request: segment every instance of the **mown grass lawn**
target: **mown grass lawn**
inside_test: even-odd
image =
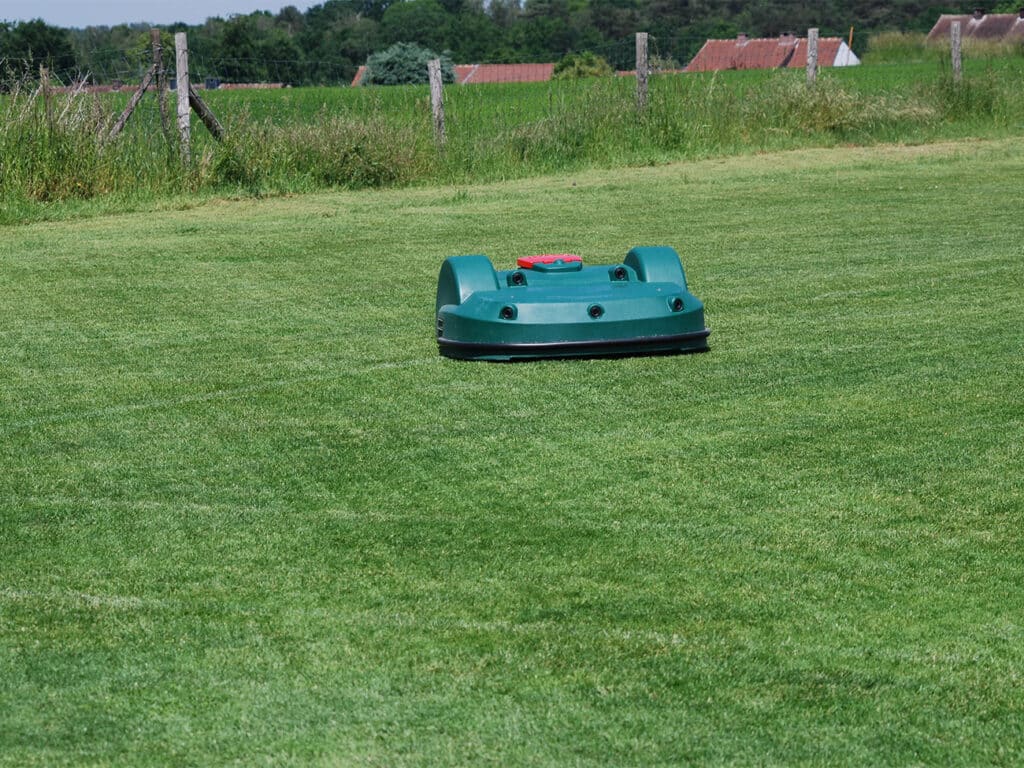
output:
[[[0,250],[0,765],[293,765],[1020,764],[1024,759],[1024,221],[1020,214],[1024,141],[1009,140],[916,147],[806,151],[474,187],[319,195],[4,228]],[[677,246],[713,332],[709,355],[497,365],[448,361],[436,355],[432,316],[436,271],[447,254],[486,252],[502,267],[523,253],[571,249],[592,262],[615,262],[637,243]]]

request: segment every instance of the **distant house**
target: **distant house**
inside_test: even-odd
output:
[[[456,68],[458,73],[459,69],[468,70],[463,78],[456,80],[461,84],[495,83],[510,82],[541,82],[551,80],[555,65],[551,63],[524,63],[522,64],[488,64],[464,65]]]
[[[962,39],[969,39],[993,42],[1024,42],[1024,7],[1016,14],[985,14],[981,9],[977,9],[970,15],[942,14],[927,36],[929,42],[949,41],[951,33],[950,29],[954,21],[960,21]]]
[[[749,38],[741,33],[737,38],[725,40],[707,40],[686,68],[686,72],[701,72],[727,70],[794,68],[805,68],[807,60],[807,40],[790,34],[774,38]],[[838,67],[859,65],[860,61],[843,39],[836,37],[821,37],[818,42],[818,61],[820,67]]]
[[[541,82],[550,80],[553,74],[554,63],[522,63],[520,64],[483,64],[455,65],[455,83],[460,85],[488,83],[519,82]],[[365,73],[365,66],[360,66],[350,85],[359,86]]]

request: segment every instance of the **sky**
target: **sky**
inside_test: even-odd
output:
[[[41,18],[50,25],[67,28],[102,25],[111,26],[121,23],[147,22],[159,25],[181,21],[191,24],[197,24],[212,16],[228,17],[234,14],[243,14],[259,10],[267,10],[275,13],[287,5],[294,5],[302,11],[322,1],[306,2],[299,0],[179,0],[159,3],[136,0],[98,0],[94,2],[79,0],[0,0],[0,20],[13,21],[25,21]]]

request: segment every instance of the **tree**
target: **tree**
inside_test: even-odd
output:
[[[329,0],[325,5],[312,7],[306,14],[306,22],[297,42],[306,63],[306,83],[311,84],[331,84],[350,82],[356,71],[358,63],[364,62],[369,54],[380,47],[379,21],[360,13],[361,4],[356,0]]]
[[[365,16],[380,21],[388,8],[393,4],[391,0],[359,0],[357,12],[361,16]]]
[[[384,13],[381,19],[381,34],[385,43],[414,42],[427,47],[441,49],[446,47],[449,29],[449,16],[437,0],[408,0],[391,4]]]
[[[397,43],[384,51],[371,55],[366,62],[366,72],[362,80],[361,85],[388,85],[425,83],[429,81],[427,63],[432,59],[440,58],[441,62],[442,78],[444,82],[454,82],[454,66],[447,56],[439,56],[432,51],[412,43]]]
[[[264,79],[264,74],[261,70],[262,63],[257,56],[257,30],[253,19],[249,16],[235,16],[226,23],[221,40],[221,54],[223,58],[218,69],[220,74],[224,79],[234,82],[252,82]]]
[[[591,0],[589,7],[591,22],[605,40],[625,39],[641,29],[637,4],[636,0]]]
[[[22,62],[34,69],[39,66],[45,66],[52,70],[60,72],[70,72],[75,69],[76,61],[70,38],[66,30],[48,25],[41,18],[31,21],[19,23],[7,27],[5,32],[0,38],[0,57],[16,62]]]
[[[305,18],[295,5],[289,5],[280,10],[275,19],[276,24],[287,32],[288,35],[294,35],[299,33],[304,26]]]
[[[487,7],[487,12],[496,25],[504,29],[510,28],[516,21],[522,12],[522,6],[519,0],[491,0]]]
[[[483,11],[465,11],[451,20],[450,35],[450,49],[455,60],[464,63],[487,61],[493,61],[495,56],[500,54],[504,37],[501,28]]]
[[[302,53],[292,38],[283,29],[277,28],[260,37],[256,51],[258,58],[262,60],[266,79],[291,85],[301,84],[304,80],[304,69],[302,60]]]

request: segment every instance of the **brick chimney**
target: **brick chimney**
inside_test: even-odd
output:
[[[738,45],[745,45],[748,41],[748,37],[746,33],[740,32],[737,36],[736,41]],[[1021,13],[1024,14],[1024,11]]]

